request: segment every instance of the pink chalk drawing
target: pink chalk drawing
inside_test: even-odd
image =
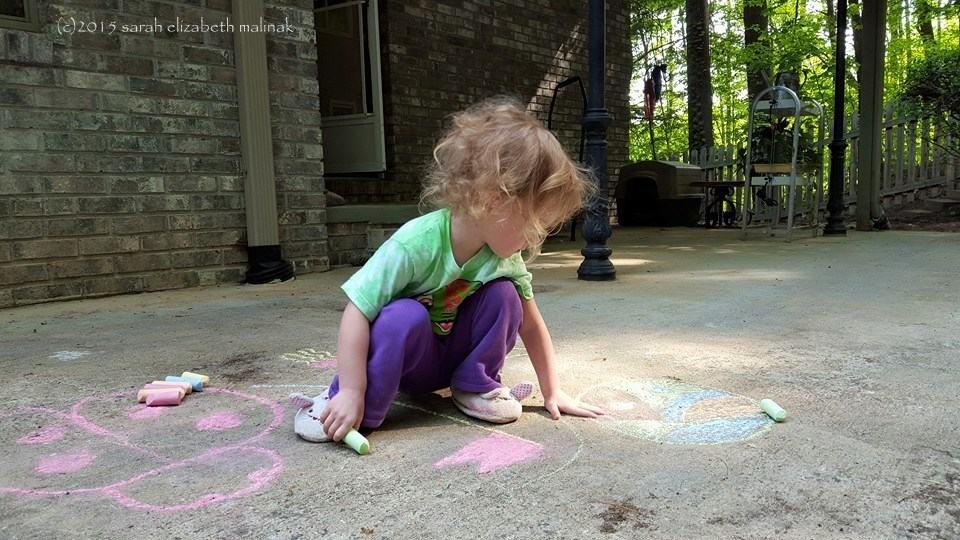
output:
[[[128,417],[135,420],[143,420],[156,418],[164,415],[168,409],[163,407],[148,407],[144,405],[138,405],[128,409],[127,414]]]
[[[304,348],[295,352],[285,353],[280,355],[280,359],[288,360],[295,364],[304,364],[312,368],[321,369],[325,369],[336,366],[336,361],[333,353],[325,350],[319,350],[312,348]]]
[[[222,431],[234,428],[240,426],[243,421],[242,417],[234,412],[227,411],[216,413],[198,420],[196,426],[199,431]]]
[[[27,445],[39,445],[46,444],[60,440],[66,435],[66,428],[58,425],[45,426],[33,432],[16,439],[16,444]]]
[[[526,440],[500,433],[493,433],[483,438],[475,440],[453,454],[435,463],[434,467],[438,469],[461,464],[476,463],[476,473],[485,474],[496,471],[515,464],[528,461],[543,455],[545,450],[542,445]]]
[[[86,450],[77,452],[68,454],[55,454],[42,458],[34,470],[41,474],[61,474],[75,472],[85,468],[91,464],[97,457]]]
[[[308,367],[316,369],[334,369],[338,366],[335,358],[330,359],[322,360],[310,363]]]
[[[279,404],[262,397],[237,391],[217,388],[205,388],[204,395],[222,394],[238,407],[243,402],[265,411],[270,421],[263,423],[251,422],[250,425],[263,426],[257,432],[230,444],[199,450],[187,457],[175,457],[165,454],[185,451],[184,445],[143,444],[135,441],[135,432],[115,427],[104,427],[124,419],[141,420],[156,416],[143,406],[131,407],[119,415],[111,411],[104,415],[105,421],[94,421],[85,411],[92,405],[115,407],[121,398],[127,399],[137,391],[133,390],[83,398],[65,411],[44,407],[26,406],[7,412],[0,412],[0,422],[17,416],[46,417],[51,420],[49,424],[17,439],[18,444],[51,444],[63,438],[69,428],[92,436],[98,445],[106,444],[144,456],[126,463],[158,463],[150,469],[122,480],[91,487],[75,486],[54,489],[47,480],[41,488],[0,485],[0,494],[29,498],[56,498],[68,495],[106,498],[123,507],[149,512],[168,513],[204,508],[208,506],[249,496],[266,488],[277,478],[283,469],[284,461],[276,451],[261,446],[262,441],[284,421],[284,410]],[[230,479],[236,478],[236,463],[246,463],[243,458],[255,460],[248,466],[257,468],[246,474],[246,482],[227,493],[202,493],[191,500],[179,500],[162,504],[141,500],[138,489],[149,495],[151,491],[142,487],[144,482],[202,467],[207,472],[211,465],[230,464]],[[63,478],[68,482],[74,473],[99,462],[96,455],[85,449],[72,449],[64,452],[48,454],[40,459],[33,471],[50,479]],[[238,413],[222,412],[206,416],[197,422],[197,429],[230,429],[243,425],[243,419]],[[167,418],[176,419],[178,415],[189,414],[186,404],[162,414]],[[151,423],[145,433],[156,435],[163,430]],[[103,478],[98,474],[88,473],[87,478]],[[196,491],[184,490],[188,497],[195,496]],[[206,396],[190,398],[196,401]],[[174,496],[184,497],[178,492]]]

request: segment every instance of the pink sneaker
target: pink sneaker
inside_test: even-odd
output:
[[[522,404],[510,392],[510,388],[500,387],[485,393],[463,392],[452,388],[452,398],[456,407],[469,416],[494,423],[507,423],[515,421],[519,418],[522,412]]]

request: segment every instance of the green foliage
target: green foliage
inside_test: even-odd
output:
[[[751,163],[790,163],[792,159],[793,143],[793,135],[792,122],[785,117],[777,121],[755,127],[751,144]],[[797,160],[800,165],[818,166],[823,164],[823,149],[818,145],[813,133],[802,125],[798,131],[798,147]]]
[[[802,82],[801,98],[818,102],[828,115],[832,114],[836,20],[828,14],[827,0],[716,0],[710,2],[712,24],[711,33],[712,79],[714,90],[714,138],[718,146],[746,146],[747,116],[747,71],[761,69],[772,79],[781,71],[796,73]],[[683,0],[631,0],[631,29],[633,37],[635,88],[632,95],[634,114],[630,136],[630,159],[650,159],[652,154],[649,126],[643,118],[643,79],[654,64],[669,64],[669,75],[653,120],[654,140],[658,159],[686,152],[686,72]],[[888,32],[885,85],[885,101],[896,99],[900,94],[910,66],[916,65],[929,55],[940,55],[939,49],[960,48],[960,0],[888,0]],[[765,5],[769,28],[759,44],[746,48],[744,44],[743,7],[747,4]],[[852,46],[847,46],[845,117],[856,113],[859,82],[857,78],[858,67]],[[857,23],[860,5],[868,0],[850,1],[847,44],[852,44],[852,33],[862,31]],[[935,39],[921,39],[919,19],[929,16]],[[955,91],[947,96],[960,96],[960,92]]]
[[[960,49],[942,46],[928,51],[926,56],[913,62],[908,68],[901,98],[913,108],[914,114],[942,118],[947,117],[946,127],[952,134],[955,147],[954,151],[960,153]]]

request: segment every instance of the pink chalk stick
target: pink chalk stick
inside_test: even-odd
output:
[[[155,380],[144,387],[152,387],[149,385],[161,385],[157,387],[171,387],[171,385],[175,387],[179,387],[184,389],[185,394],[189,394],[192,393],[192,385],[188,382],[157,381]]]
[[[162,390],[156,393],[148,395],[146,399],[146,403],[147,407],[161,406],[174,405],[174,406],[179,405],[182,397],[182,394],[177,389],[172,389],[168,390]]]

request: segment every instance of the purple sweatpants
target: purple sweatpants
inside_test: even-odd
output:
[[[398,391],[413,394],[430,392],[449,387],[468,392],[486,392],[501,386],[499,374],[507,354],[514,346],[522,320],[522,309],[518,293],[510,279],[498,279],[484,285],[464,300],[460,306],[451,333],[446,336],[435,335],[426,308],[413,299],[398,299],[386,305],[371,325],[367,369],[367,384],[362,427],[375,428],[382,424],[389,408]],[[334,376],[328,393],[331,398],[339,392],[339,377]]]

